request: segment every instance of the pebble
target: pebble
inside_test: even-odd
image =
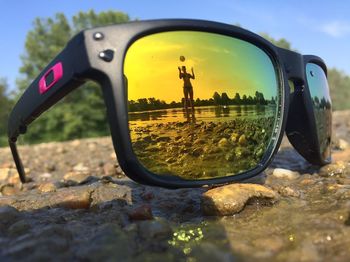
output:
[[[104,175],[111,176],[116,174],[116,167],[115,163],[108,162],[103,165],[103,169]]]
[[[245,134],[241,135],[238,141],[238,143],[242,146],[246,145],[247,141],[247,139],[245,135],[243,135]]]
[[[47,180],[51,178],[52,178],[52,174],[50,173],[42,173],[44,174],[40,174],[39,177],[41,180]]]
[[[85,172],[83,173],[89,172],[89,168],[84,165],[83,163],[80,163],[78,164],[73,167],[73,171],[80,172]]]
[[[343,139],[339,139],[339,147],[341,150],[345,150],[345,149],[349,148],[349,143]]]
[[[223,139],[219,140],[218,145],[218,147],[223,148],[227,148],[225,147],[229,146],[229,143],[227,139],[225,138],[221,138]]]
[[[339,161],[332,163],[323,167],[319,170],[319,175],[325,177],[330,177],[340,175],[347,173],[350,174],[350,168],[349,164],[348,164],[343,161]]]
[[[5,180],[9,177],[10,171],[12,169],[8,168],[0,168],[0,180],[4,181]]]
[[[301,196],[301,192],[300,191],[295,189],[288,186],[283,186],[278,189],[278,193],[282,196],[289,197],[299,197]]]
[[[78,184],[84,181],[89,175],[86,173],[80,172],[76,172],[72,171],[74,172],[69,172],[64,175],[64,177],[63,177],[65,181],[72,181],[78,183]]]
[[[132,208],[128,213],[129,218],[132,220],[149,220],[153,219],[152,209],[150,205],[148,204],[143,204],[143,205]]]
[[[237,142],[239,135],[236,133],[232,133],[230,137],[230,140],[233,142]]]
[[[43,193],[52,192],[56,191],[57,188],[55,184],[51,182],[47,182],[47,183],[40,184],[38,187],[38,191],[42,192]]]
[[[209,190],[202,195],[201,204],[202,211],[205,215],[218,216],[226,216],[233,215],[239,212],[244,208],[248,201],[252,198],[263,200],[272,203],[276,202],[278,199],[278,194],[272,190],[268,188],[261,185],[253,184],[231,184],[228,185],[212,189]]]
[[[1,194],[4,196],[10,196],[18,194],[20,192],[19,188],[15,187],[11,184],[7,184],[9,185],[5,185],[1,187]]]
[[[287,179],[290,180],[294,180],[300,177],[300,174],[297,172],[292,171],[287,169],[279,168],[275,168],[272,174],[272,176],[276,177],[277,178]]]

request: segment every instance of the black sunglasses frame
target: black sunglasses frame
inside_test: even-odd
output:
[[[234,181],[238,181],[250,178],[260,173],[268,166],[279,147],[285,130],[291,143],[300,154],[312,164],[321,165],[329,163],[331,159],[323,159],[321,155],[311,97],[306,79],[306,63],[314,63],[320,66],[327,76],[327,67],[321,58],[314,56],[304,56],[295,52],[279,48],[256,34],[235,26],[214,22],[199,20],[161,20],[141,21],[95,28],[83,31],[72,38],[64,49],[43,71],[32,83],[24,93],[15,106],[9,118],[8,131],[9,143],[21,181],[26,182],[25,172],[16,147],[17,136],[26,132],[27,126],[41,114],[70,92],[88,80],[96,81],[102,88],[114,147],[121,167],[127,176],[139,183],[170,188],[189,187],[195,187],[213,184],[223,184]],[[128,123],[126,80],[123,73],[124,59],[128,48],[138,39],[148,35],[162,32],[179,31],[196,31],[214,33],[234,37],[251,43],[258,47],[268,54],[275,66],[278,74],[281,98],[279,108],[278,123],[275,132],[274,143],[265,154],[263,160],[256,168],[240,174],[218,178],[198,180],[185,180],[177,177],[156,175],[144,168],[135,155],[132,149]],[[288,80],[293,81],[296,89],[291,94]],[[52,82],[47,85],[48,77],[50,73],[53,78]],[[44,82],[44,90],[39,86]],[[55,67],[62,67],[56,72]]]

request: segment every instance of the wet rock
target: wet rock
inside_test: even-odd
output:
[[[236,259],[231,252],[229,252],[224,249],[217,248],[217,246],[213,243],[207,242],[203,242],[196,246],[194,247],[190,254],[191,256],[196,258],[195,262],[196,261],[216,261],[227,262],[236,261]],[[187,249],[188,251],[189,253],[191,249]],[[186,252],[186,248],[185,251]]]
[[[95,188],[94,188],[91,194],[91,200],[92,198],[91,206],[96,206],[100,204],[115,200],[117,200],[123,203],[124,203],[124,205],[128,204],[132,205],[132,194],[131,196],[132,191],[130,187],[128,186],[121,185],[109,183],[99,186]]]
[[[9,225],[17,221],[18,219],[21,215],[19,211],[15,208],[11,206],[1,206],[0,209],[0,223],[5,225]]]
[[[294,172],[290,170],[281,168],[275,168],[272,174],[272,176],[277,177],[275,178],[280,178],[285,179],[292,180],[296,179],[300,177],[300,174],[298,172]]]
[[[350,173],[350,168],[348,164],[342,161],[338,161],[334,163],[332,163],[323,167],[319,170],[319,175],[324,177],[328,177],[340,175],[348,173]]]
[[[145,221],[141,222],[138,226],[138,229],[141,237],[145,239],[162,240],[167,240],[171,237],[172,233],[172,230],[168,222],[162,219],[157,219],[159,220]]]
[[[86,209],[90,207],[91,199],[91,193],[92,189],[86,186],[80,186],[82,187],[65,188],[59,189],[54,192],[46,193],[44,194],[36,192],[32,192],[18,196],[12,196],[4,198],[0,198],[0,205],[10,205],[20,210],[30,210],[51,207],[59,207],[71,209]]]
[[[274,255],[278,252],[285,246],[285,242],[283,238],[276,236],[266,236],[266,237],[254,239],[252,244],[254,245],[256,249],[260,250],[264,250],[259,255],[259,257],[270,257]]]
[[[129,261],[133,254],[136,250],[132,243],[128,237],[118,225],[114,224],[106,224],[97,229],[97,233],[90,238],[87,243],[89,244],[81,247],[77,253],[77,257],[81,260],[94,261],[98,262],[103,261],[113,261],[120,260]]]
[[[290,197],[299,197],[301,196],[301,192],[298,190],[288,186],[283,186],[279,187],[277,191],[278,191],[278,192],[281,196]]]
[[[203,194],[201,201],[201,206],[202,210],[205,215],[213,215],[224,216],[231,215],[235,214],[239,212],[243,209],[250,199],[259,199],[268,203],[275,203],[278,199],[278,194],[268,188],[261,185],[251,184],[232,184],[209,190]]]
[[[26,260],[30,255],[31,260],[35,261],[40,260],[48,260],[52,259],[52,254],[55,254],[55,259],[59,260],[64,259],[67,251],[69,251],[69,242],[71,238],[70,232],[64,229],[63,226],[53,225],[49,225],[37,231],[33,234],[29,235],[25,235],[18,240],[15,245],[10,246],[5,252],[6,255],[14,257],[17,260]]]
[[[25,234],[30,231],[30,230],[32,227],[29,221],[27,220],[19,220],[19,221],[11,225],[8,230],[8,234],[12,237],[20,236],[21,235]]]
[[[154,199],[155,196],[153,192],[149,191],[147,191],[141,194],[142,199],[148,201]]]
[[[128,215],[131,220],[149,220],[153,219],[152,209],[150,205],[148,204],[143,204],[143,205],[133,208],[132,209],[128,211]]]
[[[52,195],[49,199],[50,203],[51,206],[55,206],[60,207],[72,209],[87,209],[90,207],[91,199],[91,193],[90,191],[86,189],[76,190],[72,190],[68,189],[68,190],[57,191],[58,194],[56,194],[57,200],[53,199],[56,195]]]

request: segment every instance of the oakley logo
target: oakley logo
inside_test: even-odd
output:
[[[39,90],[40,94],[43,94],[56,84],[63,76],[63,67],[61,62],[58,62],[53,66],[43,75],[39,81]]]

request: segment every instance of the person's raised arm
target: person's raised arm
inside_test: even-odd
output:
[[[179,75],[180,80],[182,77],[181,69],[182,68],[178,67]]]
[[[195,79],[195,76],[194,71],[192,66],[191,68],[192,75],[191,78],[194,79]]]

